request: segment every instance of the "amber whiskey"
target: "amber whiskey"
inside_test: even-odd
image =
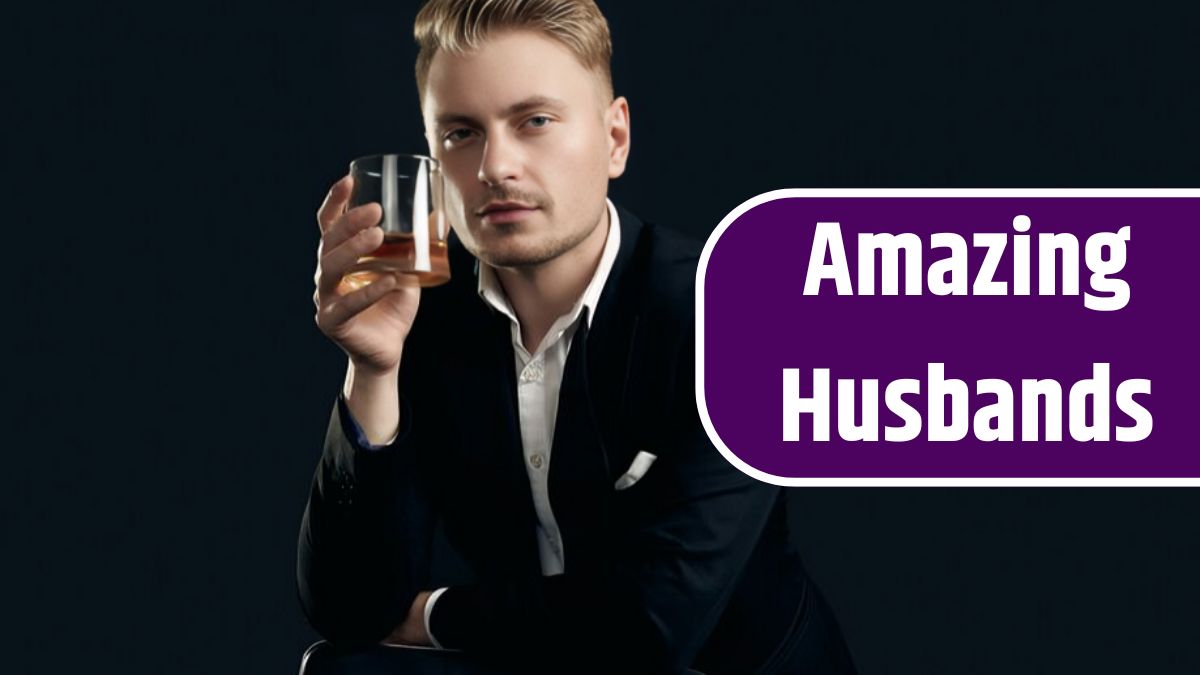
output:
[[[380,272],[401,272],[416,275],[422,288],[441,285],[450,279],[450,273],[446,243],[435,239],[429,243],[429,262],[428,269],[417,269],[417,260],[415,239],[411,234],[387,234],[382,245],[366,256],[361,257],[351,272],[346,275],[346,281],[356,288],[368,283]]]

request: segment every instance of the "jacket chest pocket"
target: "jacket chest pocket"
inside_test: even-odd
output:
[[[637,450],[626,468],[618,474],[613,486],[614,490],[621,492],[634,487],[643,479],[652,468],[657,459],[657,455],[647,450]]]

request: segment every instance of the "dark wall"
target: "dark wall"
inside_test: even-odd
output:
[[[113,672],[293,672],[305,645],[316,638],[302,617],[294,592],[294,537],[345,359],[313,324],[312,283],[318,234],[313,215],[325,192],[355,155],[424,149],[411,72],[413,2],[365,2],[249,9],[239,2],[210,7],[104,5],[13,10],[6,22],[8,145],[13,178],[6,187],[9,364],[3,559],[8,672],[70,672],[93,666]],[[634,143],[630,169],[612,188],[614,198],[647,218],[704,237],[729,210],[758,193],[781,187],[1193,187],[1200,183],[1197,11],[1143,2],[1112,9],[1096,3],[605,2],[616,42],[615,84],[631,101]],[[797,489],[795,530],[812,572],[836,607],[863,673],[1199,672],[1200,649],[1193,637],[1200,598],[1200,491],[1177,489]]]

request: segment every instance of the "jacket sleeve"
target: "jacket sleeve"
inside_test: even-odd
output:
[[[357,442],[354,423],[340,395],[330,417],[321,458],[314,475],[299,534],[297,561],[297,579],[300,602],[312,626],[325,638],[336,645],[351,648],[376,644],[404,620],[416,594],[428,584],[434,517],[428,487],[422,479],[419,425],[406,398],[401,397],[401,429],[392,444],[372,449]]]
[[[731,465],[713,446],[699,420],[694,397],[691,339],[680,353],[680,377],[672,399],[668,435],[671,446],[634,490],[652,490],[630,531],[617,544],[612,563],[596,571],[581,573],[570,568],[562,575],[521,580],[487,580],[475,585],[453,586],[442,595],[432,613],[431,626],[443,646],[505,654],[523,662],[570,663],[577,669],[582,655],[597,672],[677,673],[690,665],[716,623],[770,516],[780,488],[752,479]]]

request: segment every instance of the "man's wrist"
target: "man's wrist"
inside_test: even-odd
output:
[[[403,622],[397,627],[383,640],[383,644],[417,646],[435,646],[426,630],[425,619],[425,606],[432,593],[428,591],[421,591],[415,597]]]
[[[395,437],[400,426],[399,411],[398,370],[392,370],[379,373],[361,370],[352,363],[348,367],[343,389],[343,398],[349,411],[370,444],[377,445],[386,444],[387,440]]]
[[[343,394],[349,399],[355,394],[369,394],[381,391],[387,386],[398,384],[399,366],[383,370],[379,370],[358,364],[352,360],[348,360],[348,367],[343,386]]]

